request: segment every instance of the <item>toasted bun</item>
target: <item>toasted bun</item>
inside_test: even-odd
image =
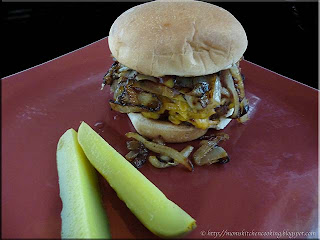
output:
[[[191,141],[200,137],[204,135],[208,130],[199,129],[192,126],[182,125],[175,125],[167,121],[162,121],[145,118],[142,114],[138,113],[129,113],[128,115],[134,127],[138,133],[150,139],[154,139],[160,136],[163,138],[165,142],[177,143],[182,142],[186,142]]]
[[[157,77],[166,75],[189,76],[199,76],[214,73],[227,68],[241,58],[247,47],[247,39],[246,34],[242,26],[236,18],[229,12],[219,7],[212,4],[198,1],[169,0],[165,1],[156,1],[150,2],[136,6],[128,10],[118,17],[111,27],[109,34],[109,47],[114,57],[121,63],[143,74]]]

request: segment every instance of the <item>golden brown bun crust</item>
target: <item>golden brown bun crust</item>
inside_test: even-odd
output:
[[[143,136],[148,137],[146,138],[154,139],[160,136],[164,139],[165,142],[172,143],[188,142],[198,138],[204,135],[208,130],[199,129],[192,126],[180,125],[175,125],[169,122],[156,120],[145,118],[142,114],[138,113],[129,113],[128,115],[133,125],[137,132]]]
[[[128,10],[118,17],[111,27],[109,34],[109,47],[114,57],[121,63],[141,73],[157,77],[166,75],[189,76],[198,76],[215,73],[238,61],[243,55],[247,47],[247,39],[246,34],[242,26],[236,18],[229,12],[219,7],[212,4],[198,1],[176,1],[155,1],[142,4],[134,7]]]

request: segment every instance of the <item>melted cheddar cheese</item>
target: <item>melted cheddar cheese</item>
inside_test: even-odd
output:
[[[178,95],[177,99],[170,99],[166,97],[161,97],[162,105],[161,109],[156,112],[142,112],[142,115],[148,118],[155,119],[159,119],[160,115],[167,111],[169,115],[168,120],[174,124],[178,125],[182,122],[188,122],[192,124],[197,128],[206,129],[213,125],[218,124],[218,120],[213,121],[208,118],[215,113],[214,107],[208,107],[201,110],[198,110],[191,108],[182,96]]]

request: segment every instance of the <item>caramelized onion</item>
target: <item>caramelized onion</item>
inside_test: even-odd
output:
[[[134,70],[127,72],[128,73],[124,76],[128,79],[134,79],[138,73],[135,71]]]
[[[211,142],[216,145],[221,141],[225,141],[229,139],[229,135],[225,133],[219,133],[210,135],[205,135],[199,138],[202,140],[207,140]]]
[[[166,155],[161,155],[158,157],[162,160],[160,161],[168,162],[172,160],[173,159]]]
[[[136,151],[131,151],[127,154],[125,156],[126,159],[131,162],[132,160],[138,156],[139,152],[138,150],[134,150]]]
[[[245,96],[244,85],[241,73],[240,74],[240,70],[238,66],[234,64],[230,69],[231,74],[232,76],[235,80],[237,84],[237,89],[238,87],[240,102]]]
[[[213,163],[217,163],[220,162],[221,159],[225,159],[228,158],[228,154],[226,152],[223,148],[218,146],[213,146],[215,147],[211,147],[210,149],[206,154],[201,157],[195,156],[195,153],[194,156],[194,160],[196,164],[200,166],[205,165],[209,165]],[[209,146],[207,145],[202,145],[205,146]]]
[[[109,85],[111,85],[114,79],[113,76],[114,72],[119,68],[119,63],[116,61],[115,61],[110,68],[106,74],[104,75],[103,80],[102,86],[101,89],[102,90],[106,84]]]
[[[150,93],[145,92],[141,92],[140,94],[139,92],[138,99],[139,103],[142,105],[143,105],[147,106],[152,104],[152,103],[155,99],[154,95],[153,95]]]
[[[247,113],[248,113],[249,109],[249,102],[245,97],[240,103],[240,116],[242,116]]]
[[[219,106],[221,101],[221,83],[219,78],[217,75],[214,79],[213,87],[209,79],[213,77],[212,76],[208,76],[206,77],[200,77],[198,78],[198,82],[195,86],[192,91],[188,92],[184,95],[184,97],[190,107],[197,110],[201,110],[205,108],[209,105],[212,107]],[[209,86],[213,88],[210,90]]]
[[[161,103],[161,102],[158,97],[154,94],[146,92],[140,92],[137,97],[139,105],[145,106],[152,109],[156,108],[160,109]]]
[[[165,145],[165,142],[161,136],[158,136],[158,137],[152,140],[154,142],[161,145]],[[172,160],[173,159],[165,155],[161,155],[161,154],[159,155],[160,161],[168,162]]]
[[[186,146],[180,153],[185,157],[188,158],[192,151],[193,151],[194,147],[190,145]],[[173,159],[165,155],[160,155],[159,159],[160,158],[162,161],[169,162],[167,161],[172,161]]]
[[[129,103],[135,105],[139,104],[138,96],[140,96],[140,94],[138,95],[135,90],[131,87],[130,86],[126,86],[124,89],[123,94],[120,95],[122,96],[115,100],[125,103]],[[148,105],[146,104],[140,104],[146,106]],[[121,101],[120,99],[121,97]]]
[[[194,162],[198,165],[202,165],[199,163],[201,163],[201,159],[205,156],[206,156],[207,153],[210,152],[215,145],[209,143],[211,142],[209,141],[205,142],[202,142],[202,144],[196,151],[193,155]]]
[[[176,161],[176,162],[181,164],[188,168],[191,172],[193,169],[192,163],[189,160],[189,159],[185,157],[179,152],[172,148],[165,146],[146,140],[145,138],[138,134],[136,133],[130,132],[125,134],[129,138],[133,138],[139,141],[148,149],[156,153],[163,154],[161,155],[166,155],[170,157]]]
[[[161,160],[160,160],[155,156],[149,156],[149,161],[154,167],[161,168],[165,168],[178,165],[178,163],[176,162],[169,162],[173,159],[167,156],[161,155],[160,158]],[[193,151],[194,147],[190,145],[189,145],[183,149],[180,153],[185,157],[188,158],[192,151]],[[166,161],[165,159],[164,161],[162,157],[166,157]]]
[[[245,114],[239,118],[237,120],[241,123],[243,123],[249,120],[249,117],[247,112],[246,114]]]
[[[145,164],[147,160],[148,152],[139,152],[139,154],[131,161],[132,165],[136,167],[137,168],[139,168],[143,166],[143,164]]]
[[[226,88],[222,87],[221,90],[221,94],[227,97],[230,97],[230,93],[229,92]]]
[[[207,165],[205,164],[210,165],[210,164],[219,162],[222,159],[228,158],[228,155],[225,150],[221,147],[214,145],[210,144],[210,141],[209,141],[205,143],[194,153],[193,157],[195,164],[200,165],[198,166]]]
[[[156,78],[154,77],[142,74],[139,73],[135,78],[135,80],[139,81],[144,80],[148,80],[156,83],[158,82]]]
[[[125,105],[121,105],[115,102],[111,101],[109,103],[112,109],[119,112],[123,113],[138,112],[142,112],[147,111],[147,109],[141,106]]]
[[[193,87],[193,83],[191,79],[189,78],[191,77],[177,77],[175,80],[175,84],[179,87],[192,89]]]
[[[238,116],[239,110],[239,99],[238,94],[236,90],[232,76],[229,70],[224,70],[221,72],[222,78],[222,82],[223,80],[224,84],[227,88],[232,94],[234,106],[234,111],[231,117],[234,118],[235,118]]]
[[[212,127],[217,130],[221,130],[225,128],[232,120],[233,119],[229,118],[220,117],[219,122],[216,126]]]
[[[229,159],[227,154],[225,150],[221,147],[217,146],[217,144],[221,141],[223,141],[229,139],[229,135],[224,133],[220,133],[217,135],[204,136],[199,139],[205,139],[200,142],[200,146],[197,150],[193,155],[193,157],[195,164],[200,165],[210,164],[220,162],[227,162],[226,159]]]
[[[175,91],[168,87],[164,85],[155,83],[147,80],[140,80],[142,81],[137,81],[133,83],[133,86],[139,88],[140,88],[145,91],[170,98],[174,98],[175,96],[179,95],[179,91]]]
[[[201,103],[199,98],[194,96],[189,95],[185,94],[187,95],[184,95],[184,97],[190,107],[197,110],[201,110],[203,109],[202,105],[205,103]]]
[[[136,168],[140,168],[147,160],[148,153],[148,149],[146,149],[144,145],[140,142],[135,140],[131,141],[128,141],[127,144],[127,148],[130,150],[128,154],[125,155],[125,158],[133,164]]]
[[[234,110],[234,108],[230,108],[232,109],[228,109],[228,111],[226,113],[224,117],[229,117],[233,114]]]
[[[127,67],[122,65],[121,66],[118,71],[119,72],[128,72],[126,71],[131,70]]]
[[[200,76],[194,77],[190,77],[194,87],[195,86],[198,85],[196,84],[203,83],[210,84],[210,81],[212,77],[212,75],[207,75],[205,76]]]
[[[242,78],[241,75],[240,71],[237,65],[235,64],[234,64],[230,67],[230,71],[233,77],[238,80]]]
[[[175,166],[178,164],[175,162],[165,162],[159,161],[157,157],[155,156],[149,156],[148,161],[149,159],[149,161],[154,167],[159,168],[166,168],[168,167]]]
[[[232,118],[238,118],[238,122],[245,122],[248,118],[247,114],[249,106],[244,94],[243,78],[238,63],[228,66],[228,69],[220,71],[218,74],[212,74],[204,76],[192,77],[165,76],[158,78],[141,74],[117,62],[115,62],[109,70],[104,79],[104,84],[111,84],[111,90],[114,91],[114,100],[110,101],[111,108],[122,113],[137,112],[141,112],[145,116],[154,119],[159,119],[165,111],[169,111],[169,116],[169,120],[176,124],[183,122],[188,122],[193,124],[200,128],[209,128],[222,129],[230,122]],[[172,117],[177,115],[177,110],[170,112],[171,109],[167,109],[168,106],[172,108],[179,108],[177,117]],[[217,111],[211,113],[206,109],[213,109]],[[208,116],[202,117],[204,113],[209,112]],[[181,110],[181,106],[189,110]],[[195,114],[186,114],[187,111]],[[183,101],[183,105],[178,104]],[[163,157],[164,160],[169,158]],[[214,119],[215,123],[211,123]],[[163,101],[164,107],[162,106]]]
[[[109,103],[112,109],[122,113],[139,112],[154,112],[159,111],[162,105],[160,100],[156,98],[155,98],[152,100],[157,99],[157,102],[153,101],[151,102],[149,106],[147,106],[140,104],[135,105],[135,104],[123,102],[113,101],[115,100],[109,100]]]
[[[128,150],[136,150],[140,148],[141,144],[139,141],[133,140],[131,141],[127,141],[126,145],[127,145]]]
[[[209,83],[205,82],[201,82],[201,83],[196,84],[194,88],[187,94],[189,95],[199,97],[203,96],[205,93],[209,91]]]
[[[222,88],[221,84],[220,79],[219,77],[216,77],[216,79],[214,83],[214,87],[212,91],[213,91],[212,96],[212,101],[214,101],[214,105],[220,105],[221,101],[221,92]]]
[[[184,157],[188,158],[193,150],[195,148],[193,146],[189,145],[187,146],[180,152]]]

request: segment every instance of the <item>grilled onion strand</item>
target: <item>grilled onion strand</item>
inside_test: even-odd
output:
[[[136,133],[130,132],[126,133],[127,138],[133,138],[139,141],[148,149],[156,153],[169,156],[170,157],[180,164],[184,165],[189,171],[193,171],[193,166],[189,159],[187,158],[182,154],[176,150],[172,148],[162,145],[146,140],[145,138],[140,135]]]

